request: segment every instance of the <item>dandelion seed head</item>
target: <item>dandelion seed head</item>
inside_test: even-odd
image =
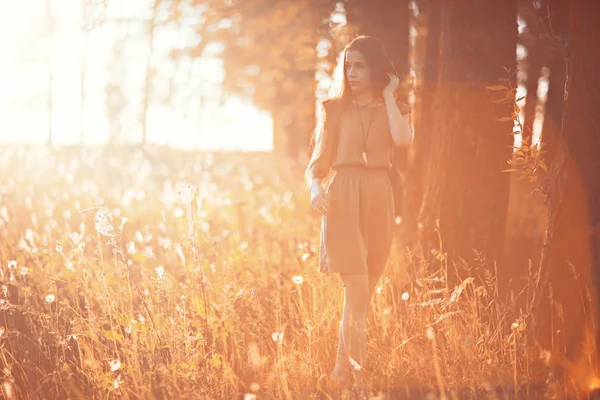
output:
[[[8,268],[9,270],[16,269],[17,265],[17,262],[14,260],[10,260],[8,264]]]
[[[403,301],[407,301],[409,298],[409,294],[408,292],[404,292],[401,297]]]
[[[197,186],[192,184],[186,184],[181,188],[179,192],[180,200],[185,204],[191,204],[194,198],[196,192]]]
[[[55,295],[53,294],[48,294],[47,296],[46,294],[45,300],[47,303],[51,303],[55,301]]]
[[[382,294],[383,290],[383,286],[378,286],[376,290],[377,294]]]
[[[113,237],[115,236],[114,231],[114,227],[112,221],[112,217],[107,207],[103,207],[99,210],[98,210],[95,216],[95,227],[96,231],[105,236]]]
[[[160,280],[165,278],[165,273],[164,266],[161,265],[161,266],[155,268],[155,270]]]
[[[301,276],[294,276],[293,278],[292,276],[292,281],[297,284],[299,285],[303,283],[303,277]]]
[[[143,256],[147,258],[152,258],[154,254],[153,252],[153,248],[151,246],[147,246],[144,250],[143,252]]]
[[[27,275],[28,271],[28,268],[26,267],[21,267],[21,275],[23,276]]]

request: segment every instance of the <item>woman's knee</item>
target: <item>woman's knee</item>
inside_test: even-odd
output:
[[[344,284],[345,296],[345,303],[344,310],[345,314],[351,314],[356,317],[361,317],[366,314],[370,300],[369,279],[368,275],[350,275],[348,276],[342,276],[342,280]]]

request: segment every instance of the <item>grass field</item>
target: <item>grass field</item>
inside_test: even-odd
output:
[[[343,296],[338,278],[317,272],[319,217],[311,211],[302,183],[301,168],[285,165],[267,154],[203,154],[156,148],[148,152],[131,149],[44,149],[7,146],[0,153],[0,278],[2,282],[0,321],[0,378],[4,399],[62,398],[135,399],[256,399],[349,397],[350,393],[334,393],[327,377],[333,364]],[[449,288],[443,276],[449,261],[441,254],[432,266],[420,252],[409,253],[398,243],[374,297],[368,323],[370,365],[373,369],[372,398],[457,399],[562,398],[567,381],[553,380],[543,355],[527,345],[528,310],[516,310],[514,304],[498,295],[494,263],[483,261],[467,268],[462,284]]]

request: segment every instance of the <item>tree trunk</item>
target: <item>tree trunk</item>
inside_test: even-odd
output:
[[[423,198],[423,186],[431,150],[433,123],[439,111],[434,108],[438,82],[438,71],[441,25],[441,4],[437,1],[430,1],[427,5],[426,15],[427,25],[426,47],[423,60],[417,60],[423,65],[422,76],[422,81],[417,84],[417,107],[418,111],[415,123],[415,138],[413,144],[414,158],[409,168],[406,179],[407,194],[403,216],[402,229],[405,244],[410,246],[417,238],[417,219]]]
[[[152,60],[154,52],[155,35],[156,21],[158,10],[162,0],[155,0],[152,9],[152,16],[148,24],[147,32],[149,43],[149,49],[146,61],[145,75],[144,92],[142,113],[141,120],[142,132],[141,143],[142,145],[146,144],[147,140],[148,112],[151,97],[153,72],[152,69]]]
[[[523,143],[532,144],[533,131],[533,127],[536,116],[536,112],[538,101],[538,83],[545,60],[544,53],[544,43],[534,38],[531,43],[527,46],[526,68],[527,74],[525,87],[527,91],[524,110],[524,119],[522,135]],[[535,34],[535,31],[529,34]]]
[[[547,226],[541,262],[543,290],[538,298],[539,312],[536,316],[538,340],[548,348],[554,343],[553,351],[566,351],[567,359],[582,361],[594,352],[590,345],[582,344],[586,339],[586,332],[595,335],[596,346],[600,345],[598,333],[592,331],[592,324],[599,325],[597,293],[599,283],[600,257],[600,114],[597,109],[600,99],[600,53],[596,52],[600,37],[600,10],[594,2],[587,0],[576,0],[571,3],[570,21],[572,36],[572,48],[568,70],[567,89],[563,127],[557,153],[549,173]],[[549,289],[551,285],[552,301],[547,301]],[[550,336],[553,331],[556,335],[553,341]]]
[[[546,153],[544,158],[548,166],[552,164],[555,155],[557,150],[563,116],[566,73],[566,51],[569,29],[569,5],[567,1],[561,0],[546,0],[544,4],[547,16],[545,26],[546,38],[550,43],[550,49],[548,58],[549,80],[544,121],[542,129],[541,139]]]
[[[524,109],[524,125],[522,135],[524,142],[531,143],[538,99],[537,93],[538,89],[538,81],[541,75],[541,70],[547,61],[549,46],[549,42],[545,34],[545,28],[544,15],[539,10],[535,8],[531,0],[518,0],[519,16],[525,21],[526,27],[519,36],[519,42],[527,49],[527,55],[525,59],[526,81],[525,85],[527,90],[526,103]]]
[[[374,36],[382,40],[389,54],[391,60],[401,80],[407,77],[410,71],[409,58],[409,49],[410,45],[409,36],[410,19],[409,10],[409,0],[349,0],[346,11],[348,24],[356,35],[367,35]],[[402,92],[399,96],[400,101],[407,102],[407,94]]]
[[[503,246],[509,191],[509,175],[503,172],[510,158],[513,138],[511,121],[499,122],[499,118],[511,116],[512,105],[494,103],[498,92],[492,92],[486,87],[501,84],[499,80],[508,77],[504,68],[516,69],[517,17],[516,1],[483,0],[476,2],[441,0],[442,16],[439,88],[434,107],[437,111],[432,137],[432,147],[420,219],[425,228],[424,237],[426,247],[440,249],[435,228],[439,218],[443,252],[472,261],[474,248],[489,260],[498,260]]]
[[[47,144],[50,145],[53,143],[53,99],[54,77],[52,65],[52,41],[54,29],[54,21],[52,13],[52,0],[47,0],[46,3],[47,35],[49,42],[47,57],[48,76],[47,89],[48,87],[47,98],[47,108],[48,112],[47,117],[47,128],[48,126]]]

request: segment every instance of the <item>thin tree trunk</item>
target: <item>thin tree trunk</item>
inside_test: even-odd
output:
[[[48,74],[47,106],[48,117],[47,124],[48,129],[47,144],[51,145],[53,141],[53,131],[52,127],[53,121],[53,75],[52,62],[53,26],[54,21],[52,15],[52,0],[47,0],[46,3],[47,30],[48,48],[47,58]]]
[[[550,47],[548,59],[549,79],[544,121],[542,129],[541,140],[546,153],[544,158],[548,167],[552,163],[558,147],[563,116],[567,58],[566,52],[569,30],[569,3],[564,0],[545,0],[542,10],[542,16],[545,22],[545,35]]]
[[[600,99],[600,54],[596,51],[600,38],[600,10],[595,3],[587,0],[576,0],[571,3],[570,23],[572,34],[572,48],[568,71],[566,100],[563,126],[557,152],[549,174],[547,226],[541,262],[543,280],[546,284],[537,300],[539,307],[537,330],[538,340],[548,348],[554,343],[552,350],[559,351],[565,350],[567,359],[585,362],[588,355],[597,353],[590,344],[585,343],[587,331],[595,336],[596,346],[600,345],[598,331],[591,327],[600,325],[597,289],[599,285],[600,257],[600,115],[597,110]],[[548,293],[552,293],[552,302],[546,301]],[[554,326],[550,326],[550,321],[554,321]]]
[[[499,122],[499,118],[510,116],[513,107],[494,103],[496,96],[486,87],[500,84],[500,79],[508,78],[504,68],[516,69],[517,18],[516,0],[506,1],[484,0],[476,2],[441,0],[442,10],[441,47],[439,71],[439,89],[434,107],[437,111],[432,137],[432,147],[420,219],[425,228],[425,245],[431,249],[440,249],[435,227],[439,219],[443,252],[455,257],[463,257],[467,262],[473,259],[474,249],[490,261],[499,259],[503,247],[509,191],[509,175],[503,172],[511,155],[512,137],[512,122]]]
[[[548,55],[548,42],[544,37],[544,24],[540,17],[539,11],[533,7],[533,2],[528,0],[519,0],[519,16],[526,22],[526,29],[520,34],[519,41],[527,50],[527,55],[525,59],[526,71],[526,88],[527,92],[524,110],[524,123],[522,135],[523,142],[531,145],[532,141],[533,129],[534,122],[536,118],[536,111],[538,103],[538,82],[541,75],[541,70],[545,63]]]
[[[533,127],[536,116],[536,111],[538,103],[538,82],[541,74],[541,70],[544,60],[544,53],[542,48],[543,44],[536,40],[528,49],[528,54],[526,59],[527,67],[526,89],[527,91],[524,110],[524,122],[522,136],[523,143],[532,144],[533,131]]]
[[[163,0],[155,0],[153,7],[153,13],[148,26],[149,44],[149,51],[146,63],[144,94],[144,99],[141,122],[142,124],[142,136],[141,140],[143,146],[147,140],[147,127],[148,109],[150,104],[152,77],[152,58],[154,51],[154,41],[155,37],[154,33],[156,25],[156,17],[158,8]]]
[[[87,40],[88,36],[87,31],[84,31],[83,34],[82,58],[81,64],[80,87],[80,145],[83,145],[85,136],[85,83],[87,67]]]

